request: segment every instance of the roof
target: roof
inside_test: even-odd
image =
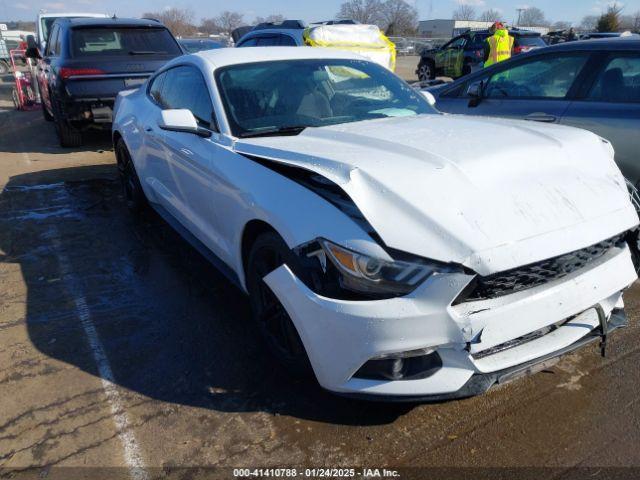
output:
[[[541,33],[536,31],[523,29],[513,28],[509,28],[508,31],[510,35],[515,36],[541,36]],[[481,30],[469,30],[461,34],[462,35],[470,34],[473,35],[491,35],[492,33],[487,29],[483,29]]]
[[[364,58],[351,52],[334,49],[317,48],[309,47],[244,47],[242,48],[225,48],[200,52],[193,54],[199,56],[216,68],[233,65],[266,61],[291,60],[318,59],[356,59],[360,60]]]
[[[249,31],[239,38],[236,43],[240,43],[244,40],[255,37],[264,36],[271,34],[278,34],[287,35],[291,37],[295,38],[299,40],[303,38],[304,29],[303,29],[273,27],[271,28],[262,28],[257,30],[253,29]]]
[[[102,27],[106,26],[121,27],[164,27],[164,25],[158,21],[147,19],[123,18],[114,18],[108,17],[106,18],[62,18],[57,20],[57,22],[67,23],[72,27]]]
[[[54,17],[58,18],[73,17],[102,18],[107,18],[108,15],[100,13],[67,13],[69,12],[59,13],[48,12],[46,13],[41,13],[37,16],[40,18],[49,18]]]
[[[599,39],[576,41],[562,43],[547,47],[544,51],[549,51],[549,49],[554,49],[554,51],[567,51],[590,50],[636,50],[640,51],[640,37],[617,37],[615,38]]]

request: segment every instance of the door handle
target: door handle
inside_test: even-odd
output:
[[[144,129],[147,132],[152,132],[154,131],[153,127],[149,126],[145,126]]]
[[[536,112],[538,113],[533,113],[525,117],[525,120],[529,121],[533,121],[545,123],[553,123],[557,121],[557,117],[555,116],[540,112]]]

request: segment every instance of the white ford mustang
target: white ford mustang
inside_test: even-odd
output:
[[[255,320],[271,350],[285,366],[297,373],[312,372],[323,387],[342,394],[381,399],[449,399],[478,394],[597,339],[604,348],[608,333],[626,324],[621,293],[637,278],[627,235],[639,222],[609,142],[583,130],[517,121],[442,115],[425,98],[384,68],[348,53],[318,48],[271,48],[218,49],[177,58],[160,70],[140,89],[119,94],[114,114],[113,139],[129,207],[136,212],[147,202],[248,293]]]

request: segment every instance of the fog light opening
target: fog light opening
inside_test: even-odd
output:
[[[387,355],[367,361],[355,374],[354,378],[373,380],[399,381],[416,380],[429,378],[442,368],[442,362],[441,358],[437,352],[432,350],[413,350],[415,351],[405,352]]]

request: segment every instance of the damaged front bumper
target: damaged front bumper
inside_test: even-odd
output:
[[[306,349],[317,379],[323,387],[336,393],[376,400],[412,401],[445,400],[482,394],[492,386],[544,368],[554,359],[600,338],[602,334],[598,308],[604,315],[608,333],[626,325],[621,292],[637,279],[628,247],[614,249],[588,266],[565,277],[534,288],[497,299],[454,305],[454,301],[474,277],[461,273],[434,275],[409,296],[385,300],[353,301],[330,299],[314,294],[285,264],[265,277],[265,281],[280,300],[294,322]],[[404,378],[373,378],[362,374],[365,366],[383,359],[402,357],[417,351],[437,358],[436,362],[426,362],[424,372],[415,372]]]

